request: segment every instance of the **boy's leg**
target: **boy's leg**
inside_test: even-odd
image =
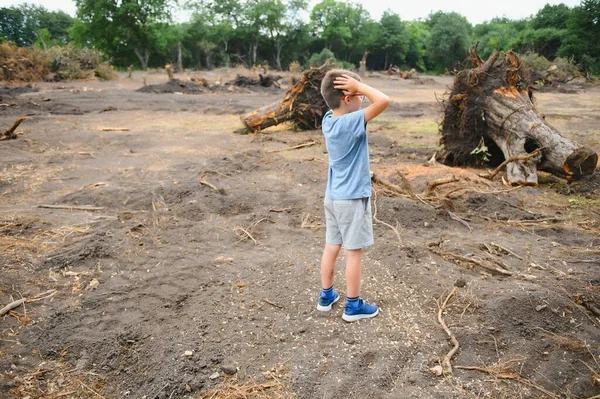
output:
[[[362,265],[361,261],[362,257],[362,249],[355,249],[353,250],[346,250],[346,271],[345,273],[347,289],[346,297],[352,298],[359,297],[360,291],[360,287],[362,272]]]
[[[317,307],[317,310],[324,312],[331,310],[333,304],[339,300],[339,293],[333,289],[333,285],[335,265],[341,246],[342,245],[326,244],[321,261],[321,280],[322,288]]]
[[[323,253],[321,263],[321,283],[323,289],[327,289],[333,286],[335,266],[336,261],[341,248],[341,245],[326,244]]]

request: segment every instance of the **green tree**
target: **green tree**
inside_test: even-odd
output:
[[[410,37],[405,25],[398,15],[388,10],[384,12],[379,22],[379,35],[377,43],[379,48],[384,52],[384,58],[383,69],[387,69],[389,64],[400,63],[404,62],[409,51]]]
[[[483,58],[487,58],[494,50],[501,51],[506,51],[512,48],[515,38],[518,34],[518,31],[516,23],[504,17],[502,18],[495,18],[488,22],[476,25],[473,30],[473,35],[479,42],[478,53]]]
[[[77,8],[77,19],[71,33],[74,39],[81,45],[94,47],[110,55],[114,54],[120,48],[124,47],[133,50],[142,68],[147,70],[151,49],[156,46],[159,35],[159,23],[170,19],[170,2],[163,0],[75,0]]]
[[[315,5],[312,10],[310,18],[315,34],[319,36],[323,41],[328,49],[334,51],[343,51],[347,46],[352,38],[352,34],[348,25],[346,18],[346,4],[335,0],[325,0]]]
[[[68,29],[73,25],[73,18],[61,11],[55,12],[51,12],[43,7],[24,3],[18,6],[6,8],[0,8],[0,38],[14,42],[19,46],[24,47],[32,45],[40,39],[38,34],[43,34],[46,43],[54,42],[58,44],[63,44],[69,42]]]
[[[413,21],[407,23],[407,30],[409,37],[409,45],[406,57],[406,64],[422,71],[426,71],[428,69],[427,65],[428,61],[427,54],[427,43],[429,43],[431,34],[427,23],[422,21]]]
[[[574,8],[571,13],[567,25],[567,34],[558,52],[561,57],[574,58],[588,74],[600,74],[600,0],[582,0],[580,6]]]
[[[569,7],[564,4],[553,5],[547,4],[538,11],[531,22],[532,28],[536,30],[545,28],[566,29],[571,11]]]
[[[251,60],[252,64],[256,63],[258,46],[262,33],[266,33],[273,43],[275,48],[275,61],[277,69],[281,69],[281,51],[284,43],[282,37],[284,33],[286,21],[285,20],[287,9],[285,4],[280,0],[253,0],[249,5],[247,12],[248,24],[247,28],[250,33],[251,45]]]
[[[429,57],[434,61],[436,71],[441,72],[445,69],[451,69],[455,67],[457,63],[465,60],[468,55],[468,50],[471,44],[471,36],[472,26],[464,16],[454,12],[447,13],[439,11],[430,15],[427,22],[430,27],[431,35],[429,39],[428,48]]]

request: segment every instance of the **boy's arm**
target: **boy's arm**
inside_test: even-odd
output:
[[[365,108],[365,122],[368,122],[376,117],[388,107],[390,102],[389,97],[380,91],[364,83],[358,81],[348,75],[345,74],[340,77],[336,78],[334,84],[334,88],[343,90],[346,95],[353,95],[357,93],[363,94],[370,100],[371,104]]]

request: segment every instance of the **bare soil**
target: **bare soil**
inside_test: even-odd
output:
[[[6,130],[18,116],[27,115],[18,139],[0,142],[0,306],[44,293],[51,296],[17,307],[0,319],[0,398],[255,398],[585,398],[600,394],[600,246],[599,173],[572,184],[542,173],[540,187],[512,188],[477,176],[484,171],[426,164],[438,146],[439,101],[452,79],[435,77],[415,82],[374,76],[366,81],[389,94],[394,104],[368,128],[373,172],[405,190],[400,195],[375,183],[375,245],[364,253],[363,297],[381,306],[380,317],[349,324],[341,319],[343,299],[327,315],[316,312],[320,258],[324,240],[323,197],[327,174],[327,156],[320,131],[294,132],[286,124],[249,136],[232,133],[242,127],[238,115],[278,100],[285,90],[216,88],[187,94],[142,88],[166,83],[166,74],[139,74],[111,82],[93,81],[39,84],[29,88],[1,89],[0,126]],[[583,86],[571,91],[538,93],[537,109],[566,136],[600,152],[600,88]],[[453,347],[437,319],[440,305],[455,288],[441,316],[461,346],[452,360],[454,374],[437,377],[431,371]],[[428,196],[420,196],[431,181],[455,175],[460,181],[438,187]],[[233,78],[235,71],[201,75],[212,82]],[[344,294],[343,256],[336,272],[336,287]],[[315,145],[280,151],[310,141]],[[189,81],[189,74],[178,74],[180,81]],[[67,206],[60,210],[39,205]]]

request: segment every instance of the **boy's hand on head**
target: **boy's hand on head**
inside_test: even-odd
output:
[[[346,74],[342,74],[341,76],[335,78],[334,83],[334,88],[343,91],[345,95],[352,95],[357,93],[358,91],[359,82],[357,80]]]

